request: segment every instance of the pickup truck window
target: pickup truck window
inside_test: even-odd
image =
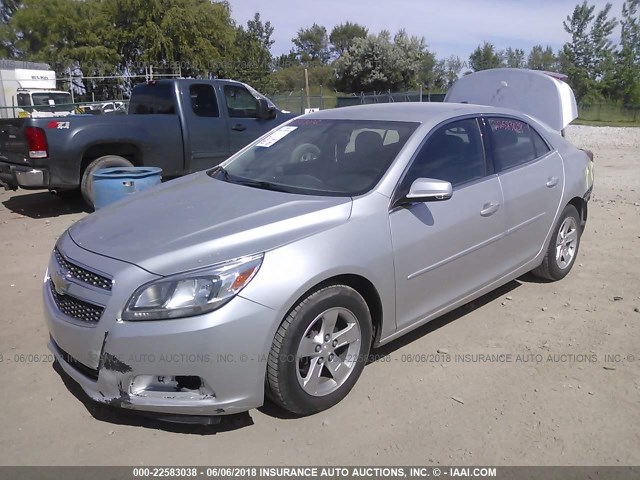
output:
[[[201,117],[219,117],[219,112],[215,92],[212,85],[204,84],[195,84],[190,86],[190,95],[192,108],[195,114]]]
[[[257,118],[257,100],[244,86],[230,85],[226,85],[224,88],[224,92],[228,110],[229,116],[233,118]]]
[[[149,83],[136,86],[133,94],[129,109],[129,114],[170,114],[172,115],[176,113],[173,90],[173,83],[168,83],[159,82],[157,83]]]

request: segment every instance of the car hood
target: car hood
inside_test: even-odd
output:
[[[343,223],[350,217],[352,200],[348,198],[311,196],[271,191],[234,184],[211,178],[205,173],[196,173],[131,196],[82,219],[69,229],[70,236],[78,246],[95,253],[134,264],[158,275],[168,275],[210,265],[246,255],[264,252]]]

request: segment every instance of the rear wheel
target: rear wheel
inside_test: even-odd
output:
[[[353,387],[363,370],[370,347],[372,335],[371,317],[367,304],[357,291],[345,285],[332,285],[313,292],[300,302],[283,321],[272,344],[267,367],[267,385],[269,397],[286,410],[299,415],[309,415],[329,408],[341,401]]]
[[[577,256],[579,247],[581,234],[580,217],[576,208],[572,205],[567,205],[561,215],[555,228],[548,248],[544,259],[541,265],[532,272],[537,276],[546,279],[554,281],[564,278],[570,271],[574,263]]]
[[[117,167],[131,167],[134,165],[129,161],[122,157],[114,155],[105,155],[91,162],[84,171],[81,181],[80,189],[84,200],[89,206],[93,208],[93,172],[99,169]]]

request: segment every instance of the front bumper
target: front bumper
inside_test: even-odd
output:
[[[52,292],[47,274],[43,290],[46,321],[50,334],[49,348],[53,352],[62,368],[93,400],[119,407],[142,411],[180,415],[222,415],[242,412],[261,406],[264,400],[264,384],[267,358],[271,343],[279,322],[274,310],[238,296],[220,309],[205,315],[183,319],[141,322],[122,322],[112,302],[121,302],[115,288],[99,322],[89,326],[65,316],[59,309]],[[174,380],[199,378],[201,385],[176,385]],[[122,283],[115,274],[115,285]],[[48,269],[55,268],[55,258]]]
[[[35,168],[28,166],[15,165],[4,162],[0,162],[0,183],[9,189],[16,190],[17,188],[34,189],[41,189],[48,188],[50,176],[48,170]]]

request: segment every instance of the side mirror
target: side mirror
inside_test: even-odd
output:
[[[270,120],[276,118],[276,113],[275,108],[269,106],[268,100],[262,98],[257,99],[258,104],[257,113],[257,119]]]
[[[418,202],[437,201],[442,201],[451,198],[453,193],[453,189],[450,182],[441,180],[426,178],[417,178],[412,184],[405,198],[410,201]]]

